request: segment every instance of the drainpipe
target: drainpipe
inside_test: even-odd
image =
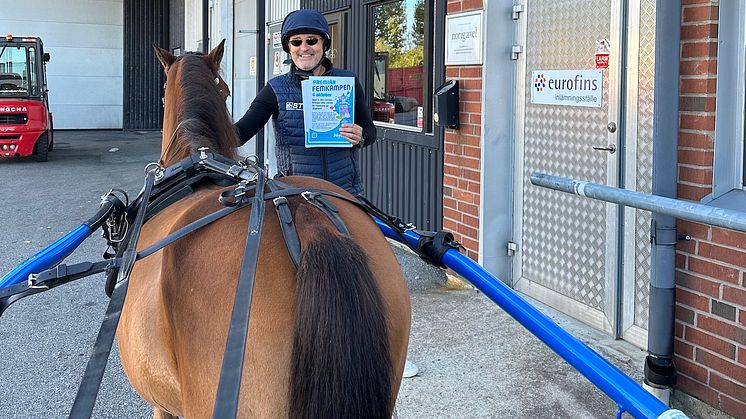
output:
[[[207,53],[210,51],[209,44],[210,46],[209,37],[209,21],[210,17],[209,10],[209,0],[203,0],[202,3],[202,52]]]
[[[653,168],[652,191],[654,195],[675,198],[677,189],[677,170],[676,151],[678,135],[680,39],[681,0],[656,0],[655,76],[653,134]],[[676,370],[673,363],[674,343],[675,283],[675,247],[677,238],[675,217],[653,213],[651,229],[651,275],[649,300],[648,353],[644,367],[644,387],[665,403],[669,403],[671,387],[676,384]]]
[[[266,34],[266,4],[264,0],[261,0],[256,2],[256,28],[257,32],[256,45],[256,91],[257,93],[265,86],[265,80]],[[255,153],[257,157],[257,161],[265,168],[265,146],[264,129],[262,129],[255,135]]]

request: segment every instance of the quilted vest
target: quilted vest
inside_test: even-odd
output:
[[[359,148],[305,148],[303,112],[301,86],[301,78],[295,74],[294,67],[288,73],[276,77],[268,81],[276,96],[278,105],[278,117],[273,120],[276,144],[275,149],[279,171],[289,172],[293,175],[310,176],[327,180],[341,187],[355,196],[364,193],[360,173]],[[336,76],[356,77],[354,73],[347,70],[332,68],[323,75]]]

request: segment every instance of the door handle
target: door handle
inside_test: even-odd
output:
[[[592,146],[593,149],[599,151],[606,151],[610,153],[610,154],[614,154],[616,151],[616,147],[614,144],[610,144],[606,146]]]

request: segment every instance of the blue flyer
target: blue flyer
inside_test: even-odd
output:
[[[354,99],[355,77],[312,77],[302,82],[305,136],[305,144],[306,148],[317,147],[353,147],[351,143],[339,133],[342,123],[354,123]]]

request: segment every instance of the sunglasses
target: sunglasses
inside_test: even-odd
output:
[[[310,46],[313,46],[317,44],[320,40],[320,38],[314,37],[310,38],[305,39],[306,44]],[[302,39],[293,39],[289,41],[290,44],[295,47],[299,47],[303,44],[304,40]]]

